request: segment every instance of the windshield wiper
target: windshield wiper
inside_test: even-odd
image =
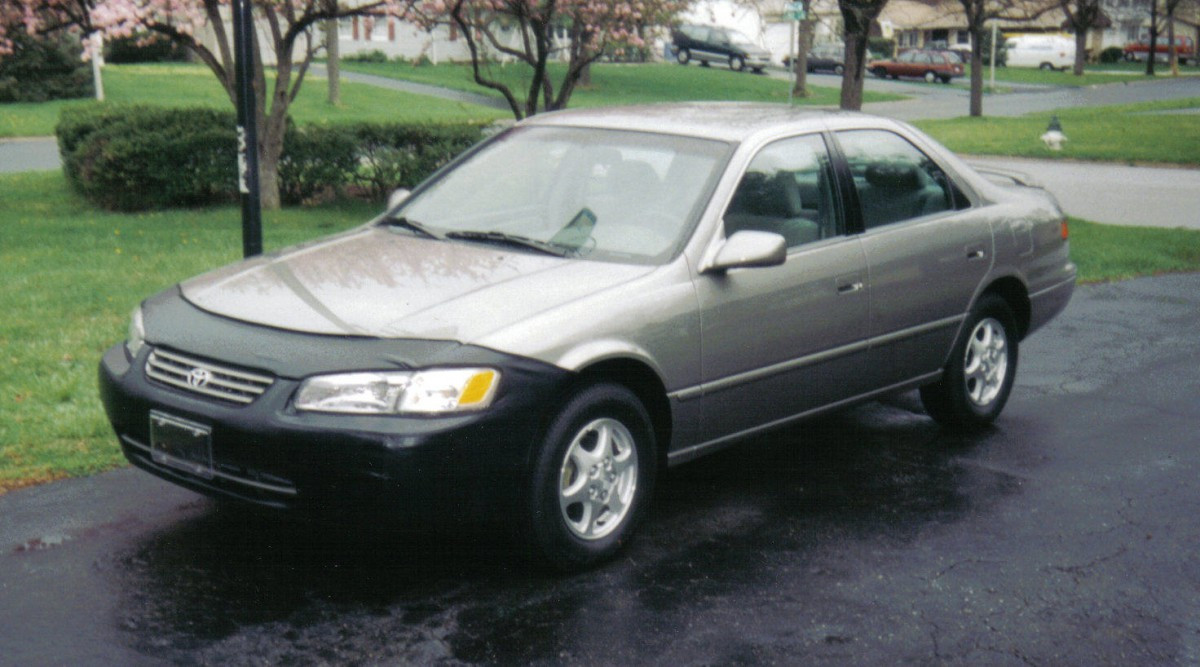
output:
[[[434,231],[424,224],[403,216],[395,216],[384,219],[385,224],[410,230],[432,239],[441,240],[445,237]]]
[[[568,254],[569,250],[556,244],[518,235],[495,231],[452,231],[445,234],[444,238],[492,243],[513,246],[533,250],[558,257],[564,257]]]

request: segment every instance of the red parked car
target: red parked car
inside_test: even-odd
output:
[[[1175,39],[1175,46],[1178,62],[1185,65],[1190,61],[1196,62],[1196,48],[1194,40],[1190,37],[1178,35]],[[1125,45],[1124,50],[1124,56],[1127,61],[1145,61],[1150,50],[1149,41],[1139,41]],[[1166,36],[1162,34],[1156,42],[1155,49],[1156,58],[1160,61],[1169,61],[1170,43]]]
[[[938,80],[948,84],[955,77],[963,75],[964,69],[961,60],[953,52],[941,50],[912,50],[902,53],[894,59],[871,62],[868,66],[869,72],[881,78],[920,77],[931,83]]]

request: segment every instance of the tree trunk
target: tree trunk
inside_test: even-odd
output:
[[[1168,48],[1170,69],[1173,77],[1179,77],[1178,58],[1175,39],[1175,27],[1174,6],[1168,4]]]
[[[982,116],[983,75],[983,60],[982,55],[984,26],[971,26],[971,63],[969,106],[969,115],[973,117]]]
[[[1157,45],[1158,29],[1158,0],[1151,0],[1150,40],[1145,73],[1148,76],[1155,76],[1155,66]]]
[[[844,68],[839,107],[844,110],[861,110],[863,94],[865,57],[867,44],[866,29],[854,31],[847,20],[845,35]]]
[[[338,28],[338,19],[327,19],[325,23],[325,42],[327,58],[328,103],[335,106],[340,105],[340,54]]]
[[[794,75],[793,95],[800,98],[807,97],[806,81],[807,69],[807,58],[811,45],[812,22],[808,18],[799,22],[800,26],[797,32],[797,50],[796,57],[792,63]]]
[[[283,136],[286,129],[286,114],[280,115],[273,113],[265,119],[260,117],[259,136],[259,174],[261,206],[263,210],[278,210],[281,206],[280,187],[278,167],[283,148]]]
[[[1075,39],[1076,52],[1073,67],[1073,74],[1076,76],[1082,76],[1084,72],[1085,63],[1087,59],[1087,49],[1086,45],[1087,41],[1088,30],[1087,26],[1076,26]]]

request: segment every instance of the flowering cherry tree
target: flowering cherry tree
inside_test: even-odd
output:
[[[589,66],[610,50],[645,47],[648,31],[657,26],[669,25],[678,13],[687,7],[689,0],[425,0],[414,4],[408,16],[429,28],[438,25],[450,25],[464,37],[470,52],[475,83],[502,93],[517,120],[544,111],[566,108],[575,88]],[[530,75],[527,88],[522,92],[489,71],[487,64],[491,55],[513,60],[527,67]],[[564,60],[567,68],[558,81],[554,81],[547,67],[552,57]]]
[[[409,4],[404,0],[251,0],[258,33],[253,45],[254,65],[253,87],[255,92],[262,206],[269,209],[279,208],[278,162],[282,151],[289,106],[299,92],[312,59],[321,44],[318,27],[321,21],[345,16],[371,14],[401,15]],[[235,73],[229,0],[0,0],[0,26],[0,49],[6,48],[5,30],[23,27],[30,32],[69,28],[99,32],[113,38],[142,35],[168,39],[190,50],[217,77],[232,102],[236,105]],[[274,54],[275,68],[264,68],[263,53]]]

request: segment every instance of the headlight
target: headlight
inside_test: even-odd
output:
[[[304,381],[296,395],[295,407],[303,411],[366,414],[394,414],[401,413],[434,414],[461,412],[484,409],[492,403],[501,374],[492,368],[448,368],[406,372],[371,372],[316,376]]]
[[[131,357],[135,358],[145,344],[145,335],[142,311],[141,306],[135,308],[131,316],[125,346]]]

